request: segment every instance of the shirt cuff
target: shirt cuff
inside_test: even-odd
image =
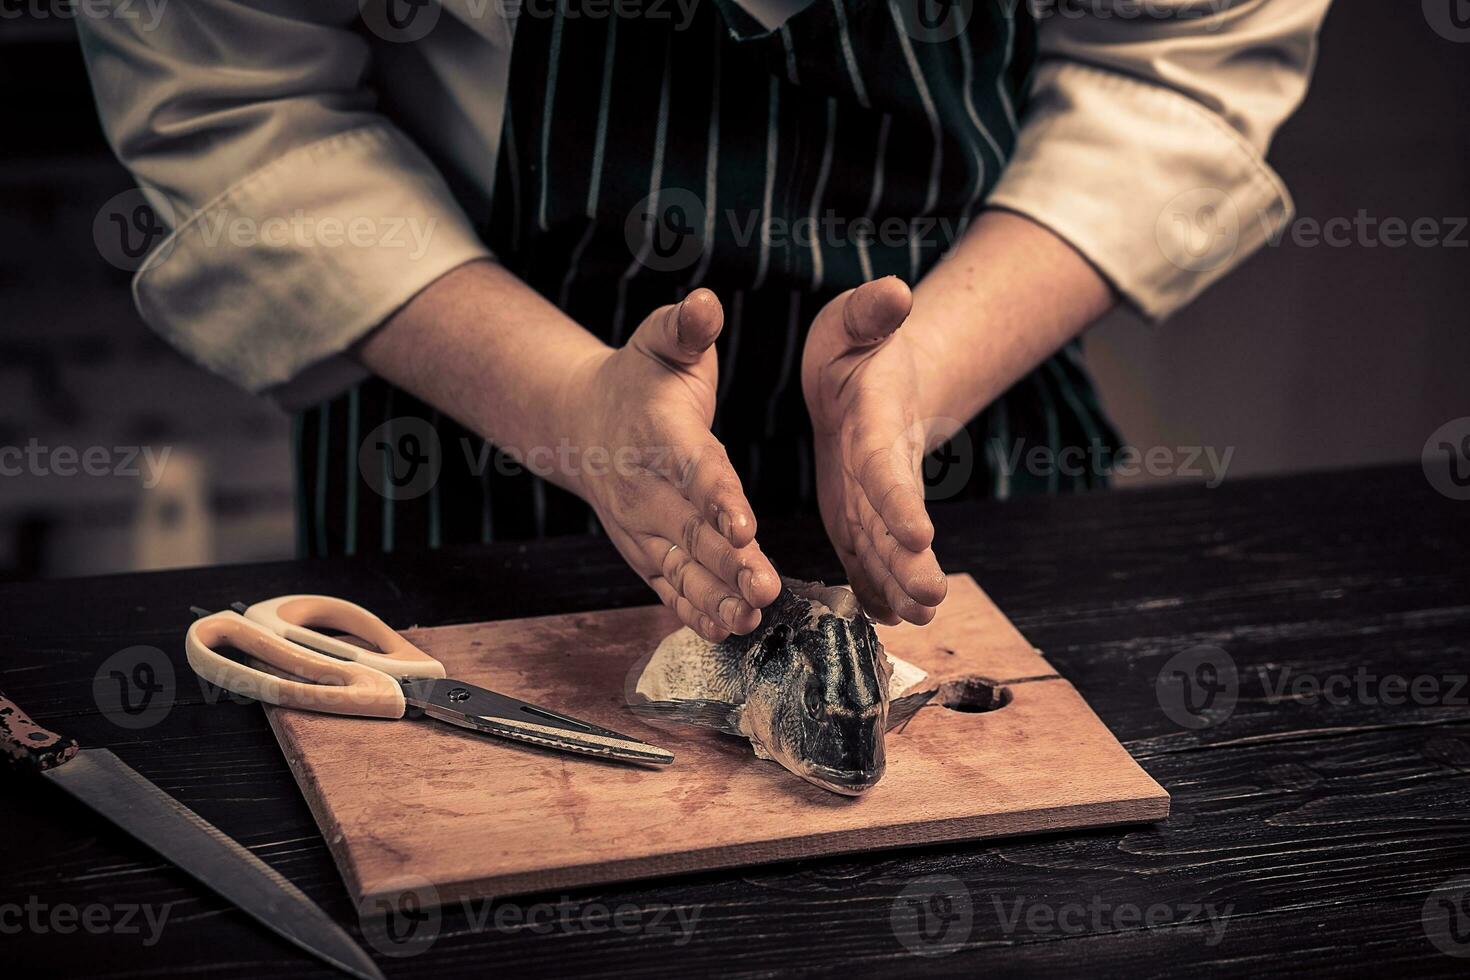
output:
[[[267,392],[289,409],[329,397],[368,374],[342,352],[387,319],[423,288],[460,264],[490,256],[432,163],[408,138],[391,126],[377,124],[340,133],[295,149],[239,181],[177,227],[140,268],[132,287],[143,319],[164,338],[203,365],[254,392]]]
[[[1292,215],[1292,204],[1286,188],[1253,146],[1224,120],[1185,95],[1120,74],[1070,62],[1050,62],[1041,67],[1014,156],[988,200],[989,205],[1017,212],[1049,228],[1083,254],[1129,302],[1154,321],[1167,318],[1281,232]]]

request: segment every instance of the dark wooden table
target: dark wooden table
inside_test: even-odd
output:
[[[851,856],[514,899],[513,909],[452,907],[379,962],[388,976],[628,974],[677,977],[778,971],[1057,975],[1056,970],[1141,976],[1192,973],[1465,976],[1470,957],[1470,863],[1470,505],[1434,493],[1416,466],[1177,489],[936,507],[940,556],[949,571],[969,571],[1084,695],[1142,765],[1173,794],[1173,815],[1165,824]],[[185,667],[181,639],[193,604],[210,607],[292,591],[352,595],[396,625],[447,623],[645,603],[649,597],[604,541],[583,539],[354,561],[290,562],[0,587],[3,688],[44,723],[118,755],[285,874],[355,932],[358,918],[257,705],[207,702]],[[0,957],[15,975],[333,976],[50,787],[10,781],[0,803]],[[97,708],[92,681],[106,658],[135,645],[164,650],[179,683],[172,707],[150,728],[121,728]],[[765,531],[766,547],[789,573],[833,576],[837,571],[814,522]],[[129,904],[169,914],[156,939],[140,914],[140,930],[62,928],[95,904],[117,925]],[[1199,685],[1185,693],[1178,666]]]

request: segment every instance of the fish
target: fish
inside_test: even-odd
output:
[[[798,777],[834,793],[858,797],[878,783],[886,769],[886,732],[907,722],[937,691],[923,670],[887,654],[853,593],[845,588],[783,577],[780,595],[763,612],[760,626],[747,636],[734,635],[714,644],[686,627],[667,635],[643,664],[625,700],[639,716],[704,727],[748,739],[757,757],[777,762]]]

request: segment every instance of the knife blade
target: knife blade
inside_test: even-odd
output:
[[[349,935],[303,893],[272,868],[187,807],[179,803],[106,749],[79,750],[76,742],[37,725],[17,706],[0,692],[0,745],[12,769],[30,769],[82,802],[283,938],[343,971],[364,980],[384,980],[374,963]]]

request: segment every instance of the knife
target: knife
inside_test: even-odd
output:
[[[366,953],[308,897],[268,865],[104,749],[80,750],[75,741],[42,728],[0,691],[0,749],[11,769],[38,772],[282,937],[360,980],[385,980]]]

